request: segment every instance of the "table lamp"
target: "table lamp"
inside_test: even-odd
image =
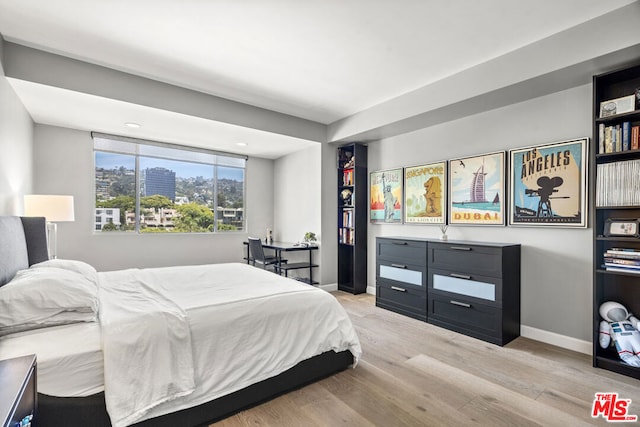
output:
[[[70,222],[75,220],[74,213],[74,201],[73,196],[63,195],[24,195],[24,215],[31,217],[45,217],[47,224],[47,239],[50,258],[57,258],[57,222]]]

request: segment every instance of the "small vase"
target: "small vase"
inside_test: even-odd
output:
[[[443,234],[440,236],[440,240],[445,241],[449,240],[448,239],[448,236],[445,234]]]

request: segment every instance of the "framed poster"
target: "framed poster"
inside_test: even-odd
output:
[[[446,224],[446,162],[433,163],[404,168],[404,222],[408,224]]]
[[[482,225],[505,225],[505,151],[471,157],[449,160],[449,199],[448,203],[449,219],[449,224]]]
[[[372,172],[370,176],[370,223],[402,223],[403,182],[403,168]]]
[[[535,226],[587,227],[586,191],[588,138],[573,140],[519,149],[510,150],[510,210],[509,225]]]

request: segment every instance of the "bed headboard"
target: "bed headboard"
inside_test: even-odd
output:
[[[27,268],[33,264],[47,260],[49,258],[48,253],[45,217],[34,217],[0,216],[0,287],[12,279],[18,270]]]

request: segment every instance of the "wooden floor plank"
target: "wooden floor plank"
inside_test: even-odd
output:
[[[437,394],[430,393],[429,388],[421,389],[399,381],[393,376],[379,370],[366,362],[362,362],[355,370],[351,370],[341,374],[344,378],[334,378],[330,391],[345,401],[353,408],[377,425],[446,425],[456,421],[456,409],[450,403],[439,398]],[[351,377],[346,379],[352,385],[348,389],[344,387],[345,376]],[[366,393],[361,392],[366,389]]]
[[[511,390],[500,385],[424,355],[419,355],[406,362],[430,374],[447,380],[451,387],[470,391],[482,399],[473,399],[477,403],[482,401],[483,405],[468,405],[469,415],[475,418],[485,417],[481,422],[486,425],[501,425],[502,420],[512,420],[513,425],[538,425],[577,426],[583,424],[588,425],[583,421],[564,411],[548,406],[533,399]],[[531,421],[525,423],[525,419]]]
[[[520,337],[503,348],[376,307],[374,296],[334,292],[335,296],[349,314],[360,339],[364,354],[358,366],[234,415],[213,425],[217,427],[357,426],[560,426],[609,425],[602,417],[595,419],[590,416],[595,392],[616,392],[623,398],[633,400],[628,414],[640,415],[640,381],[591,366],[590,356]]]

